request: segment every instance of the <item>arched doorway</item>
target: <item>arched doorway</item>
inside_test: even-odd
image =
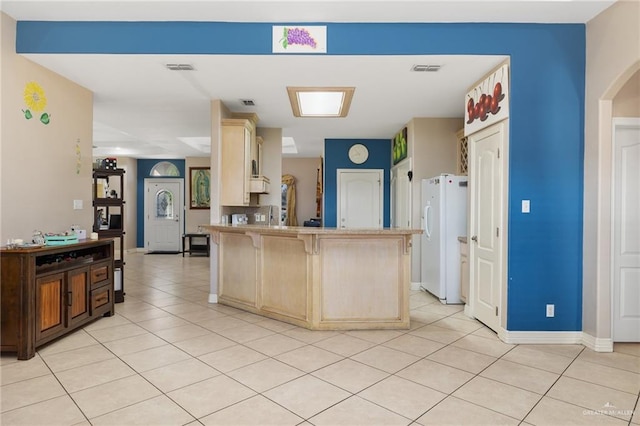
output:
[[[595,350],[604,351],[613,351],[613,318],[612,309],[614,301],[613,252],[615,243],[613,228],[614,212],[612,206],[614,199],[614,107],[616,97],[624,86],[640,72],[640,61],[637,61],[614,80],[598,101],[598,144],[599,148],[598,169],[599,180],[597,184],[598,194],[596,228],[596,247],[597,255],[596,288],[597,296],[595,300],[596,304],[595,308],[596,314],[594,342],[588,342]],[[592,313],[587,310],[588,306],[583,306],[583,318]]]

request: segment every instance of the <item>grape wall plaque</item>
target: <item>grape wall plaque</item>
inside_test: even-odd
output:
[[[272,26],[272,53],[327,53],[326,30],[326,26],[300,26],[293,25],[289,26]]]

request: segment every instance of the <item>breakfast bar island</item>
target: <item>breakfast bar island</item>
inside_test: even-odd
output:
[[[409,299],[411,246],[412,236],[421,230],[396,228],[374,229],[351,229],[246,225],[208,225],[212,241],[217,247],[218,303],[314,330],[385,329],[409,329]]]

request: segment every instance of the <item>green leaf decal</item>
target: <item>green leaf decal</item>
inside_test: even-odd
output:
[[[26,110],[22,110],[23,114],[24,112],[25,119],[31,119],[33,116],[30,110],[28,109]]]
[[[42,123],[46,125],[50,123],[50,115],[46,112],[41,115],[40,120]]]

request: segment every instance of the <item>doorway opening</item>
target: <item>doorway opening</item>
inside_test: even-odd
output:
[[[159,179],[144,179],[145,213],[145,245],[145,249],[151,253],[181,253],[181,238],[184,227],[184,197],[183,193],[184,183],[184,178],[163,178]]]

